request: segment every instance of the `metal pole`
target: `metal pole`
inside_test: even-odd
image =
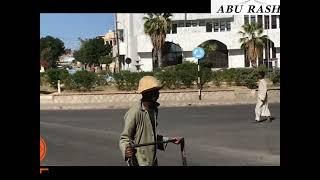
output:
[[[199,100],[201,100],[201,86],[200,81],[201,83],[200,78],[200,71],[199,58],[198,61],[198,79],[199,93]]]
[[[269,45],[269,41],[268,30],[270,26],[270,24],[273,22],[271,22],[269,17],[269,22],[267,30],[267,47],[268,51],[266,52],[268,52],[267,57],[267,69],[269,69],[269,62],[270,50],[269,47],[270,49]],[[270,17],[272,16],[267,16]]]
[[[117,45],[116,61],[115,63],[117,65],[118,63],[118,72],[120,72],[120,65],[121,63],[119,61],[119,42],[118,27],[117,15],[115,12],[114,16],[115,14],[115,30]]]
[[[58,80],[58,93],[61,93],[61,89],[60,80]]]

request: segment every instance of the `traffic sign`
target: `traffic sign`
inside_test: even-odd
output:
[[[200,47],[196,47],[198,48],[195,48],[192,52],[193,57],[197,59],[200,59],[204,57],[205,53],[204,49]]]

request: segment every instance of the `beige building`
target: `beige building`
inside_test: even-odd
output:
[[[104,41],[104,42],[110,44],[112,46],[116,46],[116,36],[114,31],[110,30],[103,36],[98,36],[100,37],[105,40]]]
[[[112,52],[113,52],[112,56],[115,57],[116,57],[117,43],[116,37],[116,33],[114,31],[110,30],[104,35],[98,37],[102,37],[100,38],[104,39],[105,44],[107,43],[111,45],[112,47]],[[119,69],[119,65],[118,65],[114,62],[113,62],[109,65],[109,69],[111,72],[115,72],[118,67]]]

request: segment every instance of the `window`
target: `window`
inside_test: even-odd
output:
[[[197,21],[192,21],[191,26],[193,27],[197,27],[198,23]]]
[[[250,18],[251,18],[251,22],[249,23],[256,23],[256,16],[255,15],[251,15]]]
[[[263,28],[268,29],[270,28],[269,18],[269,15],[265,15],[264,18],[265,23],[265,27]]]
[[[205,21],[200,21],[199,24],[199,26],[205,26]]]
[[[180,46],[171,42],[165,42],[163,48],[163,52],[162,57],[163,55],[164,64],[167,66],[181,64],[182,62],[182,50]]]
[[[178,27],[184,27],[184,22],[180,22]]]
[[[249,15],[245,15],[244,18],[244,23],[247,24],[249,23]]]
[[[216,21],[214,23],[214,32],[218,32],[219,30],[219,23],[220,22]]]
[[[258,15],[258,22],[257,22],[259,27],[262,27],[262,23],[263,25],[262,20],[262,15]]]
[[[113,44],[112,43],[112,40],[110,40],[109,43],[112,47]]]
[[[119,38],[123,43],[124,39],[124,30],[123,29],[119,29]]]
[[[226,24],[225,20],[221,20],[220,23],[220,30],[221,32],[225,31],[225,24]]]
[[[187,22],[186,23],[186,27],[191,27],[191,22],[189,21]]]
[[[231,31],[231,23],[229,19],[227,22],[227,31]]]
[[[177,32],[177,24],[172,24],[172,34],[176,34]]]
[[[276,58],[276,46],[275,48],[273,43],[272,52],[272,58]]]
[[[171,28],[173,27],[169,26],[168,25],[166,34],[170,34],[171,32]]]
[[[272,29],[276,29],[277,27],[277,16],[276,15],[272,15],[271,18],[271,22],[272,20],[271,25]]]
[[[207,22],[206,25],[206,32],[212,32],[212,23],[211,22]]]

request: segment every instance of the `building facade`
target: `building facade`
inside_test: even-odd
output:
[[[116,36],[114,31],[110,30],[104,35],[98,36],[99,37],[100,37],[104,40],[105,44],[107,43],[112,46],[116,46]]]
[[[241,49],[241,44],[239,40],[242,36],[238,33],[241,29],[241,26],[246,23],[256,22],[262,26],[264,30],[263,34],[267,34],[269,38],[259,59],[258,64],[265,64],[270,67],[280,67],[280,15],[274,15],[270,16],[262,15],[247,16],[240,15],[236,16],[230,15],[213,15],[209,13],[173,13],[171,18],[172,22],[171,28],[166,37],[166,41],[164,49],[164,60],[167,65],[171,65],[180,63],[184,61],[197,61],[192,56],[192,50],[197,47],[205,43],[211,43],[216,45],[216,52],[209,54],[207,58],[214,62],[214,68],[227,68],[248,67],[252,66],[245,56],[244,50]],[[116,13],[117,21],[119,41],[119,53],[122,64],[122,70],[139,71],[153,71],[152,55],[153,47],[149,36],[144,33],[144,22],[143,18],[147,14],[121,13]],[[129,58],[133,61],[129,64],[125,63],[125,58]]]

